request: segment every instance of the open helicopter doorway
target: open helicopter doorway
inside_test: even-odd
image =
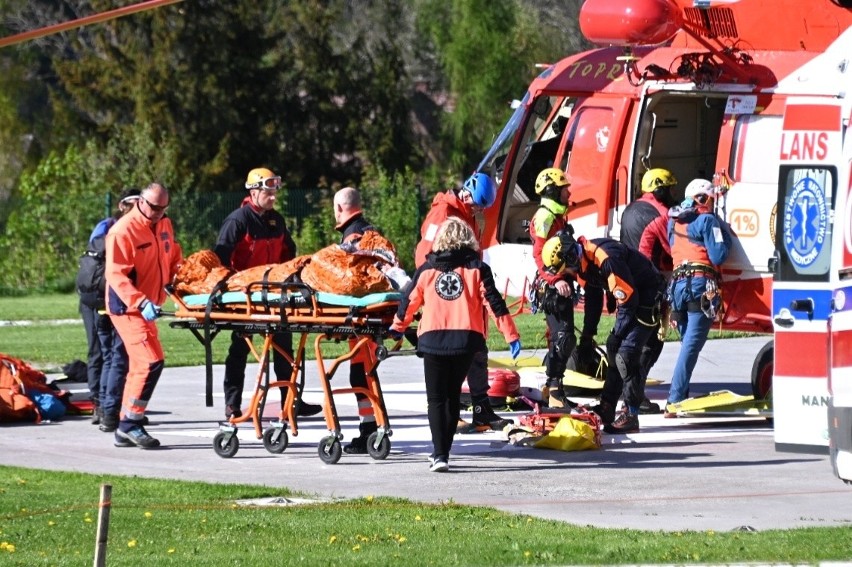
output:
[[[717,155],[727,100],[727,94],[713,95],[709,93],[658,92],[647,97],[639,122],[631,172],[629,203],[641,196],[641,179],[645,172],[653,168],[665,168],[673,173],[678,182],[674,195],[677,203],[683,199],[685,186],[694,178],[712,179],[717,169]]]

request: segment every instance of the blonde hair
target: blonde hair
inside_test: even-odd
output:
[[[475,250],[479,250],[479,245],[472,228],[466,223],[457,217],[449,217],[440,225],[433,243],[432,250],[436,252],[466,248]]]

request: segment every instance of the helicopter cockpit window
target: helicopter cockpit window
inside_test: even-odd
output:
[[[535,180],[541,170],[554,165],[576,99],[561,97],[541,97],[527,107],[529,93],[514,113],[477,169],[492,175],[497,183],[502,185],[505,191],[498,237],[501,241],[522,243],[530,241],[525,226],[538,206],[539,200],[535,192]],[[517,148],[517,155],[508,156],[513,147]],[[511,164],[511,171],[505,170],[507,164]]]
[[[521,101],[514,101],[512,106],[515,110],[477,168],[477,171],[489,174],[498,185],[502,182],[506,162],[508,155],[526,111],[526,103],[529,98],[528,92]]]
[[[530,127],[527,129],[525,141],[523,146],[523,154],[518,161],[516,184],[527,198],[532,200],[536,199],[534,188],[536,178],[543,169],[554,166],[558,167],[556,158],[569,119],[574,105],[575,99],[561,97],[543,97],[537,101]],[[562,161],[567,161],[567,157],[563,156]]]

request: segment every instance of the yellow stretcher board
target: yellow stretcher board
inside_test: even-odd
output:
[[[703,416],[712,417],[758,417],[773,418],[771,398],[757,399],[753,396],[747,396],[736,394],[728,390],[720,390],[708,394],[687,399],[675,404],[667,405],[667,411],[674,412],[683,417],[699,417]]]

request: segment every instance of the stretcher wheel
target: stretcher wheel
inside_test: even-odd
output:
[[[387,433],[383,436],[380,443],[376,447],[376,442],[378,435],[377,431],[369,435],[367,442],[367,450],[369,455],[375,460],[384,460],[389,455],[391,447],[391,443]]]
[[[376,347],[375,355],[378,361],[384,361],[388,356],[388,349],[384,345],[380,345]]]
[[[318,446],[318,455],[323,462],[327,464],[335,464],[340,460],[342,453],[342,447],[337,437],[335,436],[327,436],[321,440]]]
[[[275,454],[283,453],[288,447],[289,440],[287,431],[280,427],[270,427],[265,430],[262,437],[264,448],[269,452]],[[276,436],[276,434],[280,429],[280,434]]]
[[[213,448],[217,455],[224,458],[231,458],[239,451],[239,442],[238,437],[234,434],[219,431],[215,436],[213,440]]]

